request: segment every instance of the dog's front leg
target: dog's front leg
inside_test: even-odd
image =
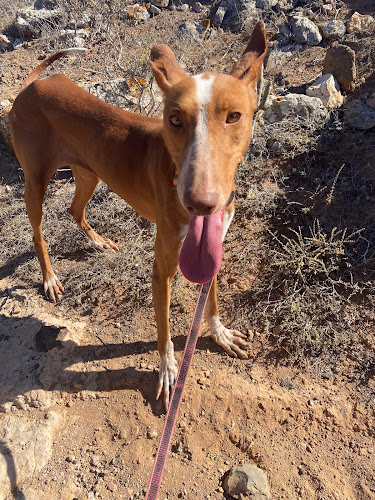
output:
[[[178,269],[178,259],[181,243],[179,240],[174,242],[169,238],[161,238],[158,233],[155,244],[155,258],[153,266],[152,286],[153,294],[153,302],[156,316],[158,340],[158,349],[160,356],[160,365],[158,385],[156,398],[158,399],[163,391],[163,400],[166,408],[168,408],[170,396],[170,391],[173,387],[177,375],[178,369],[174,354],[174,347],[170,337],[169,318],[170,293],[171,283]]]

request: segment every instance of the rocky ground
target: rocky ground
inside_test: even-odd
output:
[[[257,19],[264,18],[270,41],[260,110],[257,115],[253,144],[237,179],[237,213],[225,245],[225,259],[219,277],[219,302],[224,323],[246,332],[249,340],[249,360],[229,359],[210,339],[205,325],[197,346],[161,488],[160,499],[215,499],[244,498],[364,500],[375,498],[374,462],[375,452],[375,354],[373,276],[375,265],[375,179],[374,8],[369,1],[308,1],[268,0],[176,3],[175,7],[161,0],[151,3],[37,1],[35,5],[1,0],[0,75],[1,130],[4,138],[0,151],[0,499],[48,500],[143,499],[164,420],[163,405],[155,400],[158,360],[150,281],[155,227],[139,218],[105,186],[100,185],[88,209],[88,218],[99,232],[119,242],[120,255],[99,254],[91,249],[66,214],[75,188],[67,168],[54,178],[46,194],[44,228],[55,268],[66,289],[64,299],[56,305],[47,302],[41,294],[40,275],[24,205],[22,171],[8,147],[6,115],[26,76],[44,56],[66,46],[89,46],[90,54],[57,62],[46,75],[59,70],[96,95],[119,106],[150,115],[160,115],[161,97],[151,80],[147,59],[152,43],[169,43],[188,72],[229,68],[246,45],[247,34]],[[179,275],[173,288],[171,326],[178,358],[183,350],[197,290]],[[257,466],[257,486],[241,494],[234,490],[239,481],[228,476],[230,469],[244,464]]]

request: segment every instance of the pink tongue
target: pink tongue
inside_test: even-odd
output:
[[[191,216],[189,224],[188,231],[181,250],[179,261],[180,268],[184,276],[190,281],[198,283],[206,283],[217,274],[220,269],[222,261],[222,236],[223,210],[209,216]]]

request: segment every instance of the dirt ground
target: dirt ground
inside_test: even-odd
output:
[[[3,224],[0,263],[0,500],[111,500],[144,498],[165,415],[161,402],[155,400],[159,361],[156,344],[156,327],[151,298],[151,278],[154,226],[135,217],[133,211],[101,186],[88,209],[88,218],[99,232],[116,240],[123,250],[116,256],[93,252],[65,213],[75,190],[69,174],[57,176],[47,192],[44,225],[55,270],[66,286],[66,298],[54,305],[43,298],[38,263],[33,250],[31,232],[23,202],[23,178],[15,159],[2,143],[0,161],[0,210]],[[274,342],[282,323],[254,324],[250,310],[258,308],[251,297],[264,271],[264,219],[250,213],[245,202],[240,200],[238,213],[228,234],[223,264],[219,278],[219,305],[224,325],[240,329],[249,336],[249,360],[230,359],[210,338],[205,324],[202,329],[183,398],[162,485],[160,499],[227,499],[221,483],[226,472],[239,463],[254,463],[267,472],[273,499],[332,500],[370,500],[375,498],[375,385],[373,364],[375,344],[373,309],[361,303],[340,304],[349,337],[342,352],[332,351],[332,364],[327,356],[298,363]],[[13,100],[25,78],[38,62],[37,57],[53,51],[53,40],[47,48],[41,38],[16,51],[0,54],[3,70],[0,83],[1,99]],[[171,298],[171,327],[177,358],[181,357],[198,289],[178,275]],[[138,26],[129,28],[127,43],[137,35],[146,47],[149,40],[174,38],[169,29],[188,14],[167,11],[149,21],[149,32]],[[98,74],[104,55],[92,44],[92,57],[84,70],[80,61],[61,61],[55,66],[82,85],[104,79]],[[307,52],[304,72],[293,57],[281,71],[293,87],[320,75],[322,58],[317,48]],[[217,50],[217,62],[228,61],[245,47],[242,38],[221,34],[226,43]],[[360,171],[373,182],[373,166],[362,156]],[[369,13],[368,3],[352,2],[347,7]],[[263,179],[265,191],[275,190],[275,181]],[[367,91],[372,78],[366,73],[361,92]],[[279,162],[271,158],[268,162],[274,170]],[[211,55],[220,37],[207,50]],[[134,57],[139,61],[143,44]]]

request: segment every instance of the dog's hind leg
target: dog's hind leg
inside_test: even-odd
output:
[[[87,221],[85,215],[85,208],[87,203],[93,194],[100,179],[93,173],[71,166],[75,178],[76,188],[75,194],[69,212],[77,223],[80,228],[86,235],[94,247],[102,251],[109,250],[116,252],[119,250],[118,246],[108,238],[104,238],[97,234]]]
[[[62,284],[53,271],[47,249],[47,246],[42,233],[42,205],[45,192],[50,179],[50,175],[45,175],[43,179],[37,178],[33,175],[29,175],[26,173],[32,170],[24,169],[25,175],[25,199],[28,216],[33,230],[33,240],[38,259],[40,263],[43,277],[43,286],[47,298],[53,302],[59,301],[64,291]]]
[[[215,276],[210,290],[205,312],[205,317],[210,327],[211,335],[217,344],[221,346],[230,356],[247,359],[248,356],[245,350],[246,346],[246,336],[237,330],[230,330],[223,325],[220,320],[217,301],[217,276]]]

